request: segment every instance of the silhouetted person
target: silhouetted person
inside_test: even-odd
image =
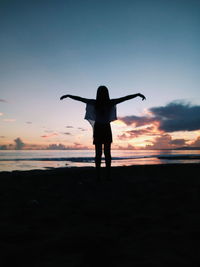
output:
[[[112,133],[111,129],[110,122],[117,119],[116,112],[116,105],[123,102],[136,97],[141,97],[143,101],[145,98],[146,100],[145,96],[139,93],[130,95],[123,97],[115,99],[110,99],[108,89],[104,86],[100,86],[97,90],[96,99],[88,99],[77,96],[69,95],[64,95],[59,99],[61,100],[65,98],[69,97],[75,100],[83,102],[87,104],[86,109],[85,119],[89,121],[93,127],[93,143],[95,146],[95,164],[97,172],[97,178],[100,179],[100,170],[102,154],[102,147],[104,148],[104,152],[106,165],[106,169],[107,179],[110,179],[111,157],[111,153]]]

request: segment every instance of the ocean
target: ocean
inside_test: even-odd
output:
[[[47,169],[63,167],[81,167],[94,166],[94,150],[0,150],[0,171],[30,170],[37,169]],[[112,166],[123,166],[138,165],[157,164],[190,163],[200,163],[200,150],[112,150]],[[103,156],[102,166],[105,166],[105,161]]]

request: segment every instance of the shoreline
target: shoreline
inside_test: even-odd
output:
[[[0,173],[0,194],[1,202],[0,225],[0,241],[2,256],[2,266],[10,265],[13,261],[21,266],[40,267],[44,266],[97,267],[108,265],[118,267],[127,267],[140,265],[151,266],[169,266],[173,263],[188,266],[200,263],[199,256],[200,216],[200,181],[199,176],[200,164],[168,164],[166,165],[139,165],[120,167],[112,167],[112,181],[107,181],[104,177],[105,168],[102,168],[102,178],[100,182],[96,180],[94,167],[68,167],[49,170],[17,171]]]
[[[95,169],[95,164],[92,166],[72,166],[66,165],[68,166],[54,167],[44,167],[44,169],[37,169],[37,168],[29,170],[20,170],[2,171],[0,169],[0,177],[5,174],[10,173],[18,173],[33,172],[37,172],[54,171],[60,170],[75,169],[82,169],[80,170],[89,169]],[[198,162],[181,163],[177,162],[174,163],[172,162],[168,163],[158,163],[150,164],[152,163],[146,164],[136,164],[120,166],[111,166],[111,169],[122,168],[134,168],[132,167],[141,168],[147,168],[153,166],[158,166],[156,167],[165,166],[183,166],[187,165],[188,167],[198,165],[200,166],[200,163]],[[100,168],[105,169],[105,163],[104,166],[103,166]],[[171,159],[170,157],[169,159]]]
[[[62,151],[31,151],[22,150],[18,151],[0,151],[0,171],[12,171],[17,170],[22,171],[38,169],[38,170],[62,167],[87,167],[95,165],[94,160],[95,155],[95,151],[93,150],[84,151],[80,150],[73,151],[69,150],[65,151],[61,150]],[[123,166],[139,165],[164,164],[181,164],[200,163],[200,150],[187,150],[182,151],[172,150],[154,150],[148,151],[140,150],[134,151],[130,150],[126,150],[122,151],[114,150],[112,153],[112,167]],[[105,162],[104,156],[102,159],[102,166],[104,166]]]

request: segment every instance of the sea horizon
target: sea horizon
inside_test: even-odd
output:
[[[94,167],[95,165],[94,159],[95,155],[95,150],[78,150],[72,149],[74,150],[0,150],[0,171],[18,171],[40,169],[48,169],[66,167]],[[200,150],[177,149],[147,150],[116,150],[112,149],[112,166],[124,166],[139,165],[172,164],[176,164],[180,163],[184,164],[191,163],[200,163]],[[102,166],[106,166],[105,165],[104,155],[102,158]]]

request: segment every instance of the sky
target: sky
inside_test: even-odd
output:
[[[98,86],[103,85],[108,87],[111,99],[137,93],[143,93],[146,97],[146,101],[136,98],[117,105],[118,121],[112,122],[113,136],[113,149],[130,149],[173,148],[185,146],[200,147],[200,55],[199,51],[200,43],[200,1],[192,0],[61,0],[52,1],[47,0],[0,0],[0,149],[36,149],[41,148],[64,149],[93,149],[92,140],[92,129],[88,121],[84,120],[85,110],[85,104],[71,99],[59,100],[60,96],[66,94],[77,95],[87,98],[95,98]]]

